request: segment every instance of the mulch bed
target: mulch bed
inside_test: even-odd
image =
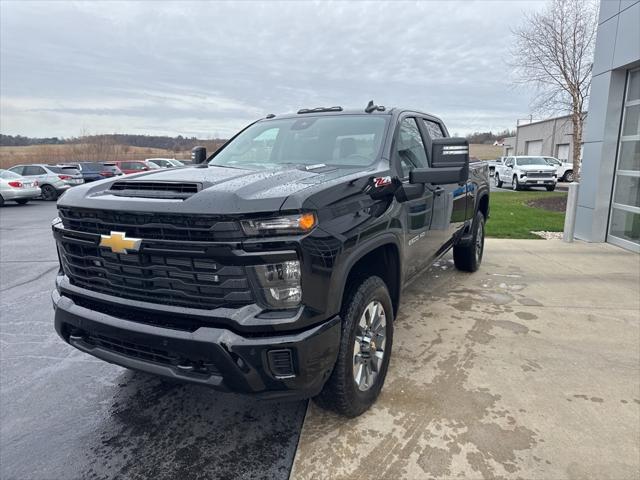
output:
[[[565,212],[566,208],[567,196],[553,196],[555,197],[550,197],[533,200],[527,202],[527,205],[531,207],[544,209],[545,210],[559,212]]]

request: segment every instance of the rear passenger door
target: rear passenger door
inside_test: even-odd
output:
[[[30,178],[34,180],[38,180],[40,184],[46,183],[47,179],[47,173],[45,169],[39,166],[29,165],[31,166],[25,166],[22,175]]]

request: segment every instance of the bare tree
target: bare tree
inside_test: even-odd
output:
[[[516,38],[512,52],[512,64],[515,69],[516,82],[532,84],[536,87],[536,95],[531,108],[540,113],[570,113],[573,127],[573,169],[575,178],[579,180],[580,155],[583,133],[584,116],[583,111],[590,92],[592,65],[597,23],[597,5],[591,0],[550,0],[545,11],[525,15],[525,24],[511,31]]]

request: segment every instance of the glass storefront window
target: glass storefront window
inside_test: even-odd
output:
[[[640,242],[640,213],[636,213],[623,210],[613,207],[610,225],[610,235],[614,236],[627,241],[636,243]]]
[[[609,223],[609,231],[608,240],[613,243],[640,252],[640,68],[628,73],[619,143],[612,202]]]

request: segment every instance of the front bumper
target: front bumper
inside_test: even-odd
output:
[[[34,188],[13,189],[2,191],[2,197],[6,200],[26,199],[39,197],[41,195],[41,191],[40,187],[32,187]]]
[[[529,185],[533,186],[538,185],[554,185],[558,182],[556,178],[541,178],[543,179],[535,178],[531,178],[525,177],[519,179],[519,183],[523,185]]]
[[[204,385],[220,390],[256,395],[262,398],[307,398],[318,394],[331,372],[337,357],[340,338],[340,318],[336,316],[320,324],[300,332],[290,334],[242,335],[225,328],[201,327],[193,331],[178,330],[127,320],[89,309],[79,305],[56,289],[52,293],[56,331],[66,342],[83,351],[108,362],[171,379]],[[274,351],[288,351],[292,370],[292,375],[279,375],[272,356]]]

